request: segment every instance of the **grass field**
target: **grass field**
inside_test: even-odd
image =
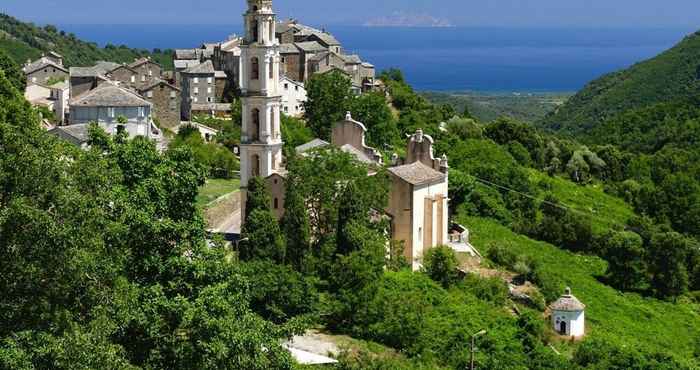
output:
[[[601,283],[596,277],[604,273],[606,266],[604,261],[596,257],[577,255],[543,242],[538,242],[517,234],[495,222],[481,218],[465,217],[459,220],[471,230],[472,244],[484,254],[494,245],[507,245],[518,254],[528,255],[536,260],[544,271],[556,276],[563,284],[572,288],[574,294],[587,306],[586,313],[587,336],[592,337],[602,337],[635,348],[646,347],[652,351],[667,352],[680,359],[692,358],[700,332],[700,317],[698,305],[689,303],[672,303],[644,297],[637,294],[623,293]],[[572,349],[569,343],[559,343],[559,347],[563,352],[570,353]]]
[[[633,217],[635,214],[631,206],[619,198],[606,194],[601,185],[590,185],[582,186],[558,177],[550,177],[536,170],[529,170],[530,180],[535,184],[545,181],[549,187],[549,191],[562,203],[576,212],[582,213],[590,216],[592,223],[593,231],[597,234],[603,233],[608,230],[623,227],[629,219]]]
[[[239,190],[240,184],[240,180],[236,179],[209,179],[204,186],[201,187],[197,199],[197,206],[202,209],[217,199],[222,196]]]

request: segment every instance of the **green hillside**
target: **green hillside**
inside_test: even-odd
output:
[[[545,118],[541,123],[545,128],[576,134],[596,127],[605,121],[620,113],[662,102],[667,102],[695,95],[700,87],[700,31],[688,36],[673,48],[652,59],[639,63],[625,70],[606,75],[590,83],[556,111]]]
[[[498,245],[506,245],[516,253],[526,255],[536,260],[544,271],[562,286],[570,286],[578,298],[587,306],[586,315],[588,336],[601,338],[633,348],[673,353],[680,359],[692,358],[696,338],[700,328],[700,317],[694,305],[676,304],[643,297],[637,294],[620,292],[599,282],[597,278],[605,272],[606,263],[597,257],[578,255],[555,247],[547,243],[536,241],[514,233],[507,228],[486,219],[467,216],[460,221],[470,226],[472,242],[485,255],[491,247]],[[564,343],[562,350],[569,344]]]
[[[0,14],[0,49],[4,50],[20,65],[24,63],[29,59],[33,60],[50,51],[54,51],[64,56],[64,63],[68,66],[85,66],[90,65],[97,61],[102,60],[124,63],[132,62],[135,58],[149,56],[157,61],[167,69],[172,69],[172,59],[170,51],[152,51],[129,48],[125,46],[108,46],[100,49],[97,44],[80,40],[73,34],[62,31],[51,25],[40,27],[30,23],[26,23],[5,14]]]

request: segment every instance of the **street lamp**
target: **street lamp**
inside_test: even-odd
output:
[[[485,330],[481,330],[471,336],[471,345],[470,366],[470,370],[474,370],[475,369],[474,362],[474,357],[476,350],[475,346],[475,342],[476,338],[484,335],[488,332]]]

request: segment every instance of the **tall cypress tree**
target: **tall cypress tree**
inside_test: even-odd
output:
[[[287,259],[297,270],[301,270],[305,256],[310,249],[310,225],[305,200],[299,188],[298,182],[294,178],[290,177],[287,182],[285,198],[285,213],[282,222],[282,226],[284,233],[287,237]]]
[[[264,180],[260,177],[254,177],[248,182],[247,196],[244,219],[247,223],[251,213],[255,210],[270,210],[271,198],[267,190]]]

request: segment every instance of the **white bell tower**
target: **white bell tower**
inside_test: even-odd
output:
[[[280,117],[281,95],[279,91],[280,65],[279,44],[275,36],[276,16],[272,8],[272,0],[247,0],[248,9],[244,16],[245,36],[241,46],[241,71],[242,113],[242,129],[240,161],[241,165],[241,184],[243,196],[243,206],[245,206],[245,190],[250,179],[257,176],[265,178],[282,171],[282,139],[280,125]]]

